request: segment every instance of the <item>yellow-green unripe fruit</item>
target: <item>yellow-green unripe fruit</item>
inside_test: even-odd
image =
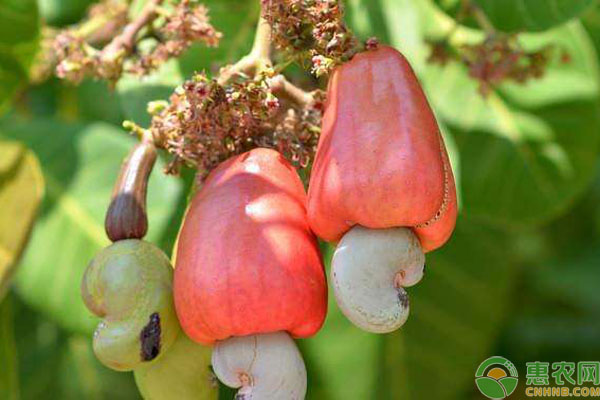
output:
[[[93,347],[95,354],[102,363],[113,369],[121,371],[133,370],[143,363],[152,361],[164,353],[174,342],[180,330],[175,311],[172,296],[172,268],[168,259],[162,251],[150,243],[135,239],[119,241],[103,249],[92,261],[85,272],[82,284],[82,297],[87,307],[96,315],[102,318],[94,334]]]
[[[142,397],[146,400],[216,400],[218,396],[218,381],[209,368],[212,348],[191,341],[182,331],[174,343],[164,355],[158,361],[142,365],[134,370],[135,380]]]

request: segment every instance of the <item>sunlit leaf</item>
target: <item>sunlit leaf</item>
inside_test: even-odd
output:
[[[3,204],[0,208],[0,302],[3,296],[18,260],[26,244],[42,197],[44,184],[39,164],[34,154],[17,142],[0,141],[0,204]]]
[[[96,124],[84,126],[58,124],[51,121],[43,121],[36,123],[6,127],[2,132],[25,142],[38,156],[43,167],[46,184],[46,195],[43,205],[43,212],[34,230],[29,247],[23,257],[16,281],[19,294],[32,306],[47,313],[66,328],[85,333],[92,332],[98,320],[85,308],[80,296],[80,284],[82,275],[88,263],[98,250],[109,243],[104,232],[104,216],[121,162],[135,141],[122,131],[106,124]],[[181,190],[179,181],[162,173],[163,164],[159,162],[150,180],[148,198],[149,231],[147,239],[154,242],[160,242],[165,231],[172,222],[170,217],[177,213],[176,207]]]

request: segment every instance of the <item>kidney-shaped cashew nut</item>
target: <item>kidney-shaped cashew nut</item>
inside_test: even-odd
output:
[[[340,241],[333,256],[331,272],[331,278],[337,303],[344,315],[360,328],[373,333],[386,333],[396,330],[405,323],[409,313],[409,298],[404,288],[418,283],[422,278],[425,259],[419,240],[409,228],[369,229],[355,225]]]
[[[212,363],[215,374],[222,382],[228,386],[239,389],[236,399],[243,400],[273,400],[277,399],[296,400],[304,399],[307,386],[307,378],[305,366],[301,355],[293,339],[285,331],[239,337],[233,337],[216,343],[212,356]]]

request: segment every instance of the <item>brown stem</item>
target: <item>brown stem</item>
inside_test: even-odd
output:
[[[108,57],[112,57],[117,55],[122,51],[129,52],[133,49],[138,32],[145,26],[157,18],[156,8],[161,5],[163,0],[149,0],[140,13],[133,21],[126,25],[122,33],[116,37],[103,49],[102,53]]]
[[[157,158],[157,153],[152,138],[149,134],[144,134],[140,143],[136,144],[123,164],[118,178],[115,184],[111,201],[105,219],[105,228],[107,235],[113,242],[126,239],[140,239],[144,237],[148,228],[148,221],[146,209],[146,203],[148,180]]]
[[[268,80],[268,82],[271,89],[274,94],[282,96],[302,107],[310,107],[314,102],[314,96],[310,93],[296,86],[287,80],[284,76],[280,74]]]

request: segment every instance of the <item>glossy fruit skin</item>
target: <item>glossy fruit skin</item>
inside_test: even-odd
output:
[[[210,369],[212,348],[200,345],[192,341],[181,331],[173,344],[163,356],[155,362],[142,365],[134,370],[135,380],[141,395],[146,400],[214,400],[218,399],[218,384]]]
[[[276,150],[256,149],[247,153],[228,159],[211,173],[201,189],[194,197],[187,212],[178,241],[174,286],[175,305],[182,328],[195,341],[207,344],[230,337],[287,330],[293,337],[308,337],[317,332],[324,321],[327,303],[326,281],[317,242],[308,225],[305,206],[306,197],[302,183],[293,167]]]
[[[454,227],[456,216],[456,193],[452,172],[437,122],[418,81],[408,62],[401,53],[391,47],[381,46],[376,50],[361,53],[335,70],[329,82],[326,107],[322,125],[322,131],[310,181],[308,196],[308,214],[311,227],[318,236],[327,241],[337,242],[355,223],[373,229],[396,227],[413,227],[422,244],[424,251],[430,251],[442,245],[449,237]]]

